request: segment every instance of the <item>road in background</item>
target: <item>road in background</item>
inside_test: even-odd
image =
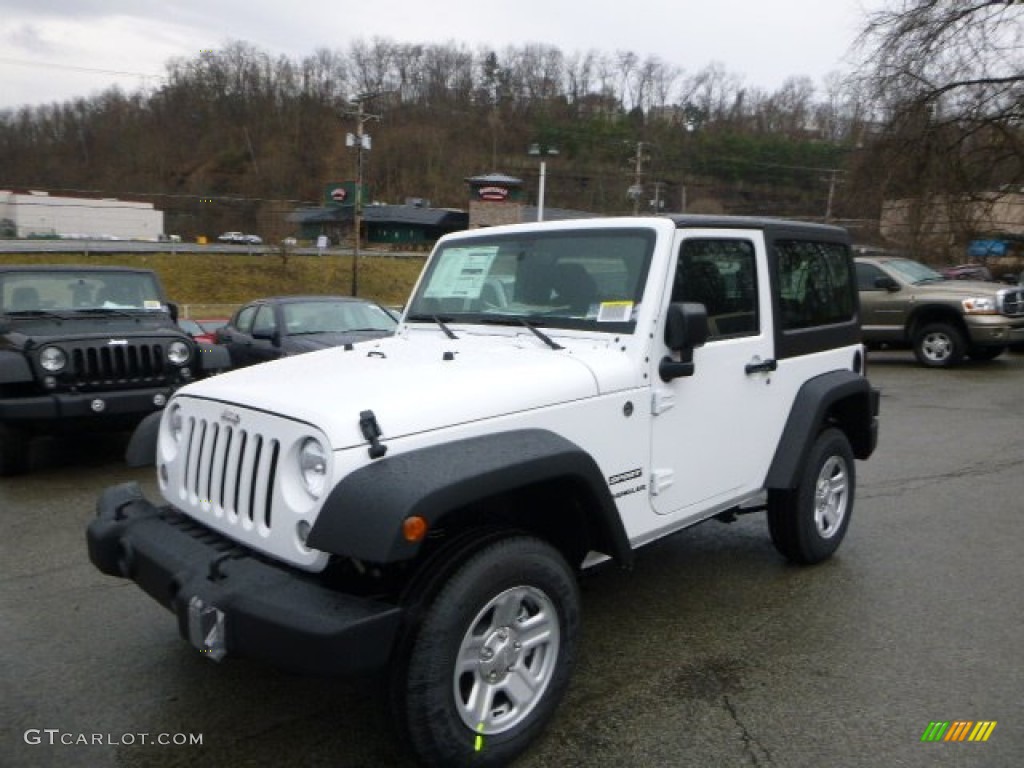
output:
[[[963,766],[1016,767],[1024,753],[1024,591],[1021,586],[1024,551],[1024,413],[1024,354],[942,372],[917,367],[910,352],[872,353],[869,374],[883,392],[881,444],[874,458],[859,465],[858,501],[848,537],[835,558],[815,568],[790,567],[774,553],[761,514],[727,525],[712,522],[643,549],[632,572],[604,568],[583,576],[583,650],[568,696],[550,729],[518,767],[749,766],[857,768]],[[102,576],[87,561],[83,532],[102,487],[137,479],[152,493],[151,470],[129,470],[119,461],[125,438],[82,438],[74,442],[48,441],[38,446],[33,475],[0,481],[0,507],[5,531],[0,540],[0,750],[3,766],[188,767],[204,765],[372,767],[409,765],[379,704],[380,682],[298,678],[244,660],[213,664],[179,639],[173,617],[129,582]],[[931,721],[997,721],[986,743],[921,743]],[[202,746],[142,745],[139,734],[186,739],[201,734]],[[96,735],[102,743],[59,743]]]
[[[220,243],[214,240],[206,244],[187,242],[156,242],[117,240],[47,239],[13,240],[0,240],[0,254],[62,253],[81,254],[85,257],[91,254],[134,253],[208,253],[249,255],[260,254],[280,256],[282,245],[249,245]],[[353,249],[350,244],[332,246],[321,250],[312,246],[287,246],[287,253],[297,255],[352,255]],[[386,256],[390,258],[422,258],[426,254],[422,251],[379,250],[365,244],[361,249],[361,256]]]

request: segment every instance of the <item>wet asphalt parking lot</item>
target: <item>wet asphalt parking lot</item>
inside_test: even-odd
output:
[[[516,764],[522,768],[689,766],[851,767],[860,766],[1020,766],[1024,754],[1024,354],[1005,355],[992,363],[939,372],[918,368],[909,352],[872,353],[869,377],[883,392],[880,448],[870,462],[858,463],[858,495],[850,532],[835,559],[814,568],[790,567],[771,548],[763,515],[750,515],[729,526],[711,522],[646,548],[631,573],[608,568],[583,575],[583,651],[567,698],[545,736]],[[300,679],[245,660],[213,664],[179,639],[174,618],[130,583],[100,575],[87,560],[83,533],[101,488],[133,478],[152,491],[151,470],[130,470],[121,463],[124,436],[86,437],[37,445],[33,474],[0,480],[0,739],[0,766],[330,766],[339,768],[410,767],[378,704],[379,681]],[[984,742],[921,742],[930,721],[995,721],[997,725]]]

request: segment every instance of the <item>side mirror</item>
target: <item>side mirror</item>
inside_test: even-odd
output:
[[[252,334],[253,338],[257,339],[270,341],[275,347],[279,347],[281,343],[280,335],[276,330],[266,329],[253,329]]]
[[[880,276],[875,278],[874,284],[876,288],[882,289],[891,292],[896,292],[900,290],[900,285],[896,280],[888,276]]]
[[[695,370],[692,358],[694,349],[703,345],[709,337],[709,327],[705,305],[697,303],[671,303],[666,316],[665,342],[669,349],[679,353],[679,362],[667,356],[662,359],[659,365],[659,376],[666,382],[681,377],[692,376]]]
[[[666,345],[673,351],[682,351],[699,347],[703,345],[709,337],[709,328],[705,304],[695,303],[671,303],[668,309],[666,320],[665,337]]]
[[[179,316],[179,305],[175,302],[167,302],[166,304],[167,308],[172,320],[177,323]]]

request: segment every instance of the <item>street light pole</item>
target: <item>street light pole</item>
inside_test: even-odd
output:
[[[540,160],[538,188],[537,222],[544,221],[544,214],[546,183],[546,160]],[[558,149],[543,147],[539,144],[535,143],[528,148],[528,154],[532,156],[553,156],[558,155]]]
[[[540,167],[537,214],[537,222],[543,221],[544,212],[546,177],[546,162],[542,160],[540,163]]]

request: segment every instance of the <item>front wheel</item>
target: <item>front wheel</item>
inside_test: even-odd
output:
[[[769,492],[767,516],[771,538],[777,550],[789,560],[803,564],[814,564],[829,558],[840,545],[848,527],[853,507],[855,491],[855,476],[854,457],[847,436],[837,428],[829,428],[822,431],[814,442],[796,489]]]
[[[467,559],[440,589],[414,631],[407,663],[397,665],[394,706],[415,753],[428,766],[504,766],[530,744],[545,727],[567,687],[577,651],[579,630],[579,595],[574,573],[557,550],[534,537],[516,535],[489,543]]]
[[[915,334],[913,342],[914,353],[920,363],[928,367],[950,367],[961,362],[966,351],[966,343],[960,330],[954,326],[946,323],[931,323],[920,328]]]

